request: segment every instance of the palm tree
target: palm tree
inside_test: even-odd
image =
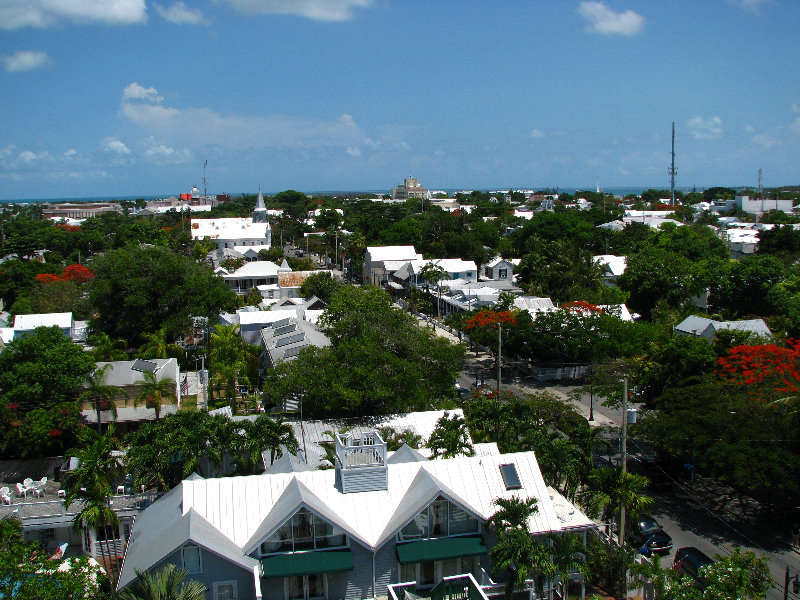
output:
[[[426,292],[429,292],[429,283],[435,280],[438,294],[437,313],[438,318],[441,319],[441,280],[450,279],[450,277],[446,270],[437,262],[429,262],[420,269],[419,275],[423,277],[425,281]]]
[[[490,551],[496,570],[506,570],[510,573],[506,583],[505,595],[509,600],[516,590],[524,587],[526,581],[536,576],[540,581],[543,576],[549,578],[555,575],[555,569],[550,558],[550,552],[547,547],[534,541],[529,529],[529,519],[537,510],[537,498],[526,498],[513,497],[508,499],[496,498],[493,503],[500,508],[486,522],[487,526],[492,527],[497,531],[498,541]],[[541,582],[537,586],[541,594]]]
[[[624,507],[629,518],[634,518],[648,509],[654,500],[650,497],[642,494],[649,481],[646,477],[624,471],[618,468],[601,468],[595,470],[589,477],[586,488],[578,495],[585,508],[587,515],[593,518],[601,517],[605,521],[612,520],[620,511]]]
[[[140,348],[138,355],[140,358],[151,359],[164,359],[168,358],[170,354],[179,355],[184,351],[175,344],[168,341],[167,329],[163,327],[155,332],[141,334],[145,341]]]
[[[235,399],[237,384],[244,383],[249,385],[250,379],[248,375],[254,363],[255,356],[250,347],[241,337],[239,325],[221,325],[215,327],[209,338],[209,361],[214,380],[224,387],[230,399]]]
[[[108,372],[113,369],[113,364],[107,364],[102,367],[97,369],[90,375],[86,376],[87,388],[80,395],[78,399],[81,402],[89,401],[93,404],[97,415],[97,420],[98,432],[102,432],[102,421],[101,412],[103,409],[103,404],[108,403],[113,416],[116,419],[117,412],[114,400],[120,394],[118,389],[105,383]]]
[[[586,549],[577,533],[563,533],[561,534],[550,534],[552,560],[562,588],[562,597],[566,599],[569,581],[573,571],[588,577],[589,571],[584,560]]]
[[[123,473],[118,457],[112,454],[120,446],[114,435],[114,428],[112,423],[105,434],[95,434],[92,430],[86,429],[82,439],[83,447],[71,450],[67,455],[78,459],[78,467],[68,474],[65,480],[65,497],[63,503],[67,508],[76,501],[83,504],[81,511],[76,515],[73,525],[74,531],[79,532],[84,528],[103,529],[107,541],[109,538],[109,527],[116,533],[119,522],[117,515],[110,507],[110,501],[113,485]],[[107,545],[100,544],[100,554],[105,564]],[[109,553],[107,565],[113,572],[115,568]]]
[[[274,462],[275,458],[280,458],[283,454],[283,447],[291,454],[296,454],[300,446],[295,436],[292,426],[281,417],[275,418],[265,415],[260,415],[253,423],[251,434],[252,438],[252,448],[256,450],[259,455],[262,450],[270,450],[270,465]]]
[[[92,354],[96,361],[111,361],[124,360],[128,357],[125,351],[126,344],[124,339],[116,339],[112,340],[106,333],[101,332],[89,337],[88,341],[92,348]]]
[[[189,571],[176,568],[174,564],[168,563],[154,572],[136,570],[137,580],[122,590],[119,595],[120,600],[205,600],[207,589],[201,582],[194,580],[183,583]]]
[[[155,411],[155,420],[159,419],[163,396],[178,402],[175,390],[175,381],[169,378],[158,380],[154,372],[144,370],[143,373],[143,380],[136,383],[141,386],[141,391],[134,399],[134,407],[138,406],[140,402],[151,403]]]
[[[474,448],[471,442],[465,419],[455,414],[451,420],[446,415],[439,418],[426,445],[432,452],[433,457],[451,458],[460,455],[474,456]]]

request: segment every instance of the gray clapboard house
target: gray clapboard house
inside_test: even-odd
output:
[[[130,537],[119,583],[120,589],[136,579],[136,570],[151,570],[169,562],[190,571],[189,578],[203,582],[214,600],[303,600],[376,598],[394,594],[390,587],[413,581],[414,594],[423,594],[455,575],[471,583],[477,596],[485,598],[481,586],[492,586],[488,550],[494,541],[483,522],[496,511],[494,498],[536,497],[539,509],[528,522],[534,535],[565,531],[586,532],[595,525],[570,505],[567,512],[554,499],[559,494],[545,485],[533,452],[465,457],[427,461],[414,451],[387,453],[384,441],[374,432],[356,436],[341,434],[336,437],[336,469],[307,471],[287,463],[286,472],[280,472],[276,462],[267,474],[252,476],[186,480],[147,509],[138,517]]]

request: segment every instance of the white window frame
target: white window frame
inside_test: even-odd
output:
[[[189,545],[181,548],[181,559],[182,567],[187,570],[191,574],[199,574],[203,573],[203,557],[202,548],[197,545]],[[188,550],[197,550],[198,556],[199,570],[195,571],[190,570],[187,566],[184,554]]]
[[[223,586],[233,586],[233,600],[238,600],[238,586],[236,580],[225,580],[227,581],[212,582],[213,598],[215,600],[219,600],[219,588]]]
[[[300,575],[292,577],[302,578],[303,584],[304,600],[310,600],[308,593],[309,588],[308,575]],[[323,583],[324,598],[328,598],[328,577],[327,573],[320,573]],[[284,589],[284,600],[289,600],[289,581],[290,577],[283,577]],[[311,598],[317,598],[316,596]]]

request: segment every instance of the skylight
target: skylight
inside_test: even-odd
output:
[[[500,470],[507,490],[516,489],[521,489],[522,485],[517,472],[515,464],[511,463],[507,464],[503,464],[499,465]]]

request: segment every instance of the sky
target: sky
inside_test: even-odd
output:
[[[204,163],[208,193],[358,190],[387,190],[413,175],[428,189],[669,187],[671,128],[675,123],[676,187],[756,186],[761,168],[765,188],[800,184],[800,1],[791,0],[159,0],[0,0],[0,200],[39,198],[172,195],[203,187]]]

